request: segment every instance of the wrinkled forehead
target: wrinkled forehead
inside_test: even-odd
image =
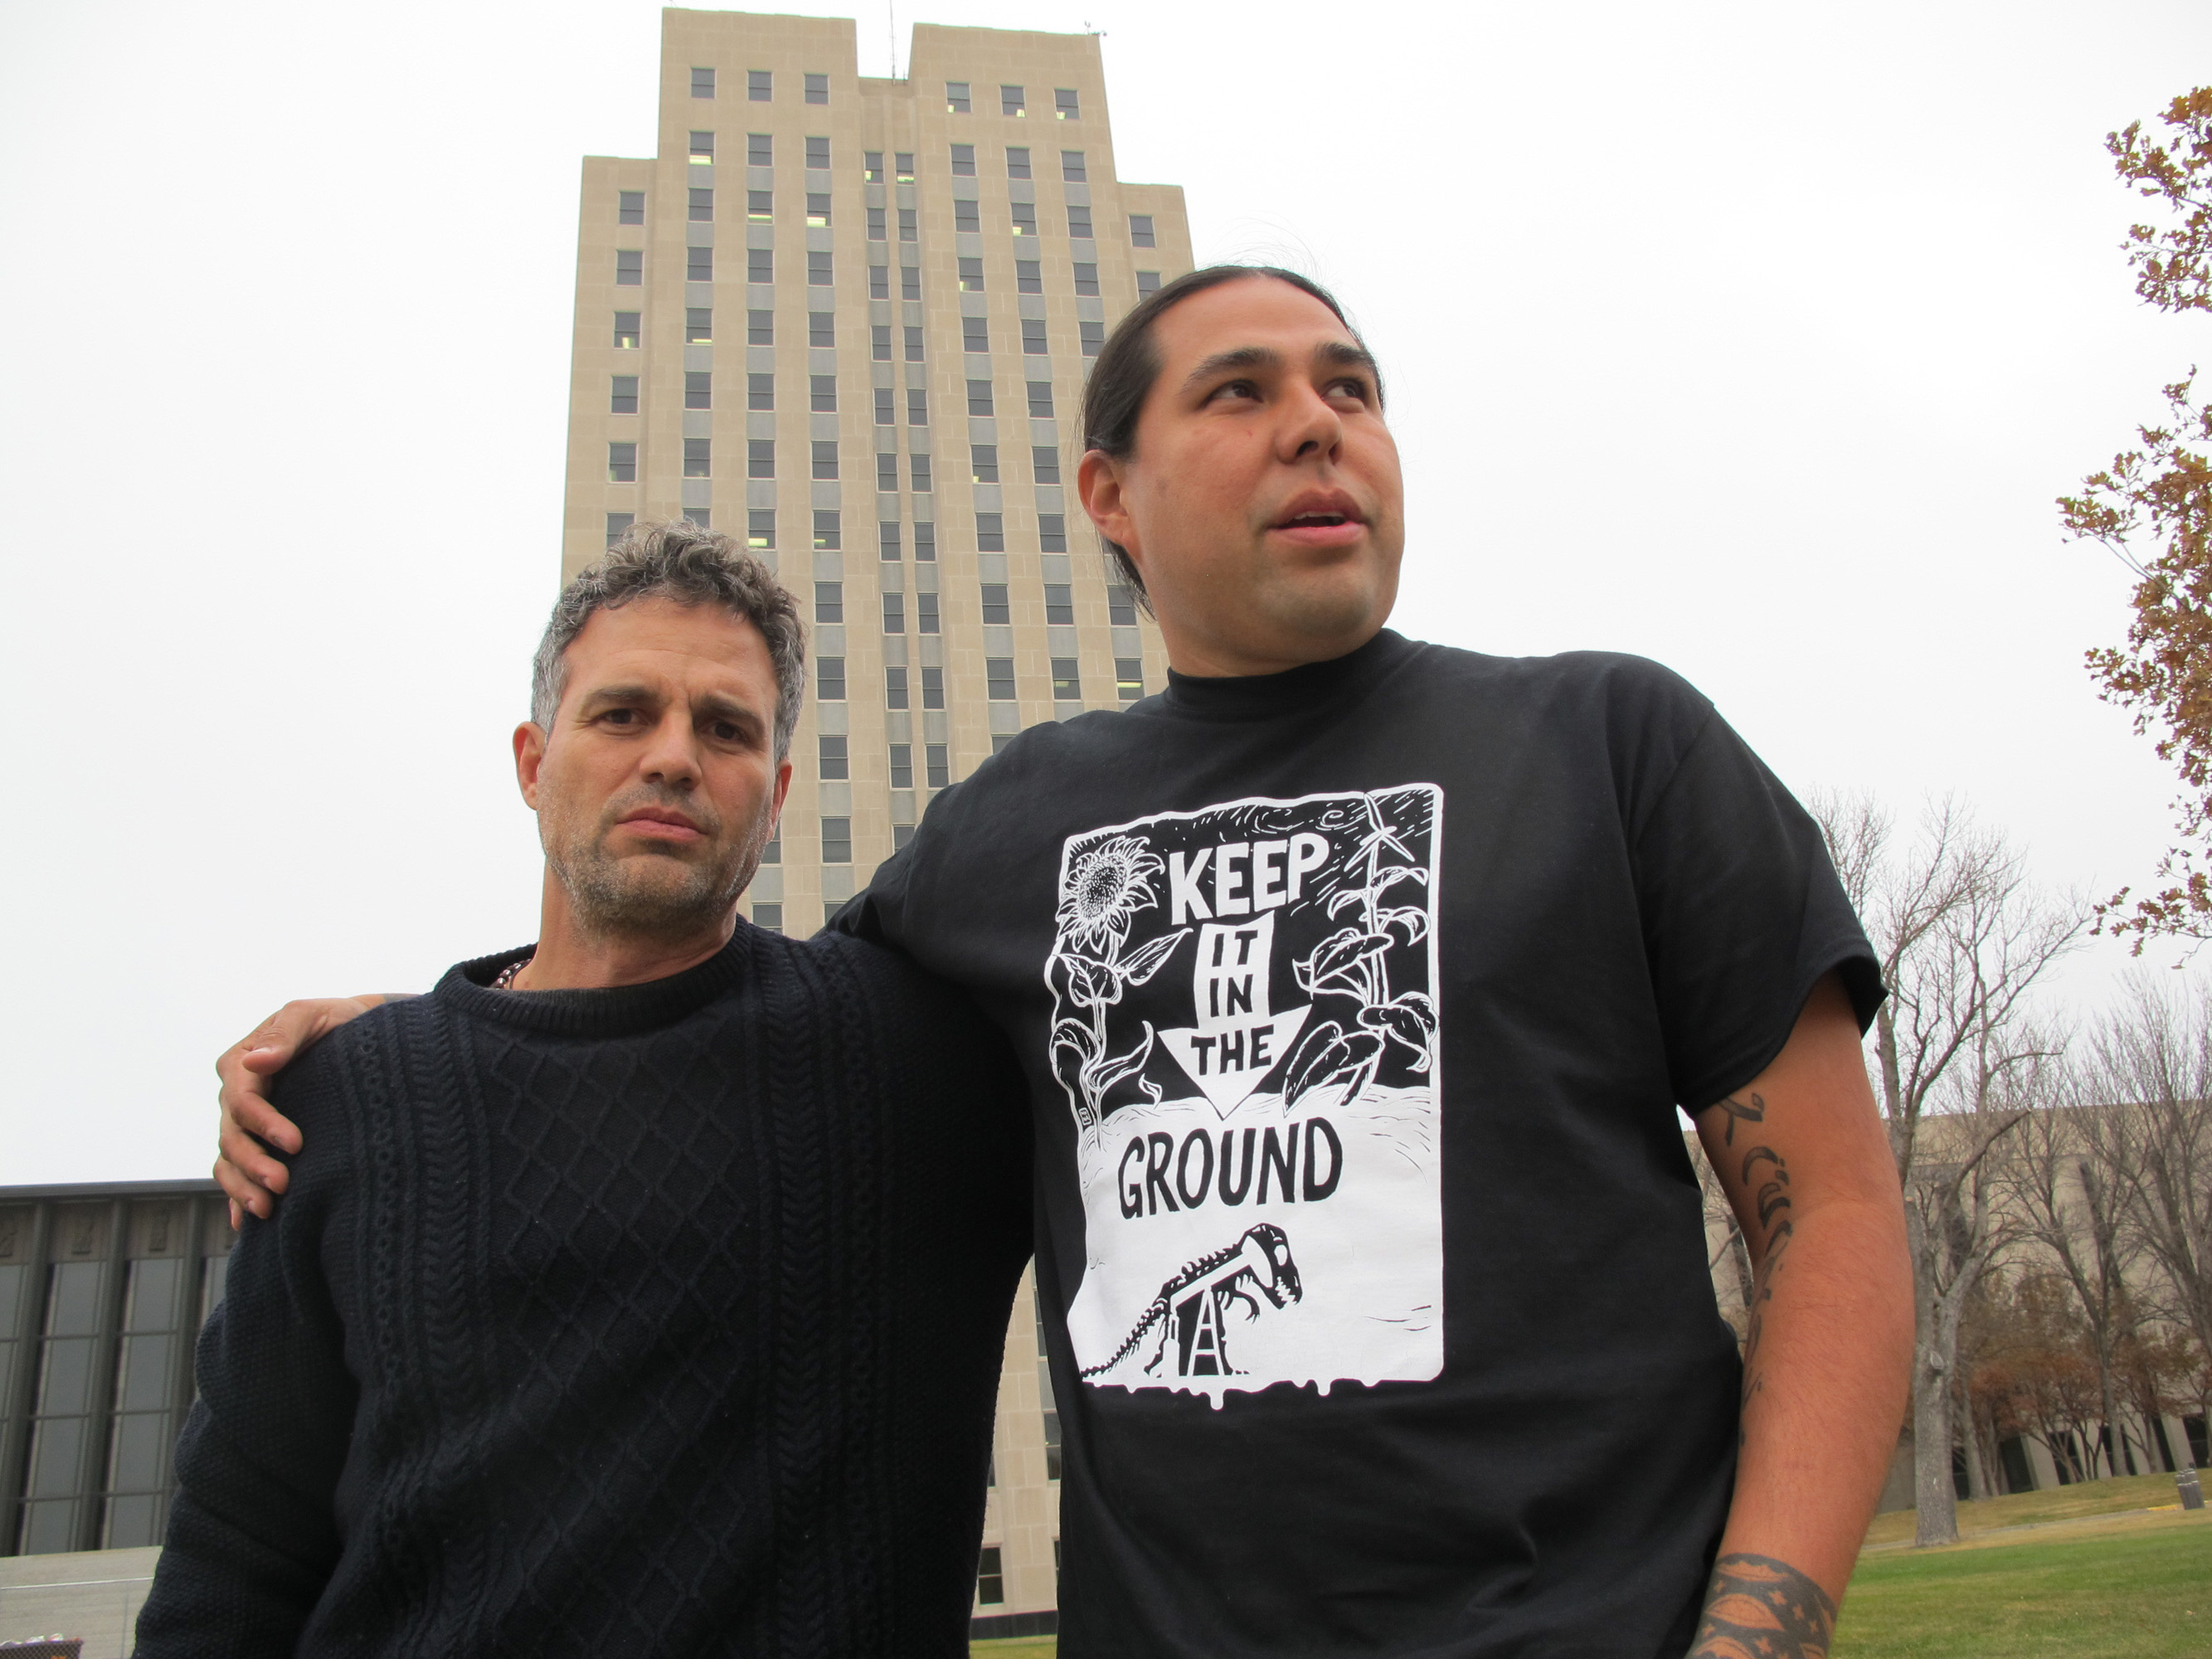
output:
[[[1308,361],[1319,348],[1342,347],[1364,356],[1364,348],[1346,325],[1323,301],[1290,283],[1263,275],[1224,283],[1191,295],[1160,315],[1152,331],[1164,378],[1176,376],[1198,362],[1224,353],[1267,349],[1296,362]]]
[[[772,708],[778,692],[769,643],[751,620],[711,604],[684,604],[658,596],[594,611],[562,653],[569,683],[564,700],[612,684],[659,687],[664,695],[714,693]]]

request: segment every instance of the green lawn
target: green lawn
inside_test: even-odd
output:
[[[971,1653],[977,1656],[988,1656],[988,1659],[1055,1659],[1056,1642],[1051,1638],[988,1640],[971,1643]]]
[[[2034,1524],[2116,1511],[2179,1505],[2175,1477],[2168,1474],[2094,1480],[2053,1489],[1958,1504],[1958,1521],[1962,1537],[1999,1528]],[[1910,1510],[1876,1517],[1867,1535],[1868,1545],[1912,1542],[1917,1518]]]

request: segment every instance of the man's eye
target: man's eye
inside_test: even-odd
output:
[[[637,720],[637,711],[626,708],[608,709],[602,718],[610,724],[619,726],[633,724]]]
[[[725,721],[714,723],[710,727],[710,732],[718,741],[734,742],[743,737],[742,730],[733,723]]]
[[[1365,383],[1355,379],[1349,379],[1337,381],[1333,389],[1336,395],[1346,396],[1364,403],[1370,400],[1371,395],[1369,388]]]
[[[1257,386],[1246,379],[1228,382],[1217,388],[1212,395],[1213,398],[1256,398],[1259,394]]]

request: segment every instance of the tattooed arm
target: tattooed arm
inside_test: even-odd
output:
[[[1827,1653],[1836,1612],[1895,1446],[1904,1407],[1912,1330],[1912,1293],[1898,1181],[1865,1073],[1856,1022],[1832,974],[1814,988],[1782,1053],[1752,1084],[1698,1115],[1698,1133],[1740,1222],[1756,1270],[1746,1340],[1739,1463],[1731,1510],[1691,1659],[1818,1659]]]

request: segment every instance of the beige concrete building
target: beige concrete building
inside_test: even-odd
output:
[[[1125,592],[1111,585],[1073,489],[1084,375],[1105,335],[1144,292],[1192,268],[1181,189],[1124,182],[1116,169],[1097,38],[918,25],[902,80],[860,77],[852,21],[672,9],[664,11],[658,156],[586,159],[583,167],[563,562],[571,576],[634,520],[685,517],[744,538],[800,598],[811,622],[814,690],[794,741],[795,775],[777,847],[746,899],[756,922],[811,933],[908,836],[934,790],[962,777],[1026,726],[1127,703],[1164,684],[1164,653]],[[1047,1629],[1056,1602],[1057,1430],[1026,1282],[1008,1335],[993,1491],[975,1613],[997,1634]]]

